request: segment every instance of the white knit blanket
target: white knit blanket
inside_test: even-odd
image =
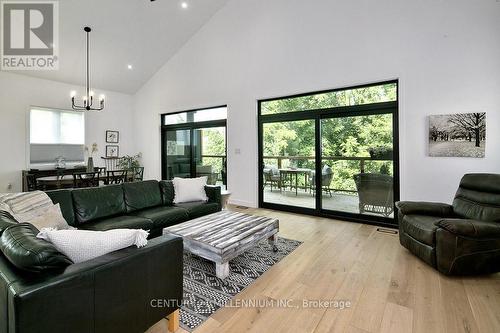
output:
[[[62,253],[68,257],[75,263],[83,262],[103,255],[115,251],[134,245],[139,248],[147,245],[148,232],[143,230],[129,229],[117,229],[105,231],[69,230],[57,230],[50,228],[43,228],[36,237],[49,241]]]

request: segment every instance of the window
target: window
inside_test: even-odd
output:
[[[261,115],[303,111],[309,110],[324,109],[358,105],[362,105],[395,101],[397,97],[397,84],[392,82],[391,83],[355,88],[349,88],[325,92],[296,96],[265,101],[261,102]]]
[[[226,151],[226,128],[227,106],[217,107],[162,115],[162,179],[171,179],[177,177],[188,178],[206,176],[208,185],[220,185],[225,187],[227,178],[226,167],[227,156]]]
[[[84,162],[85,124],[84,113],[63,110],[36,108],[30,110],[29,132],[30,154],[30,164],[41,164],[54,163],[57,158],[63,157],[66,162]]]
[[[397,129],[398,104],[397,99],[397,80],[378,84],[311,93],[259,101],[259,205],[264,208],[279,209],[295,212],[391,225],[395,223],[394,202],[398,200],[399,188]]]
[[[214,108],[198,110],[163,115],[163,125],[172,125],[186,123],[201,122],[210,121],[223,120],[227,119],[227,107],[218,107]]]

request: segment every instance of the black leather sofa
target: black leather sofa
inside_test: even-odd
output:
[[[102,187],[79,189],[71,189],[51,191],[47,193],[54,203],[59,203],[64,217],[70,225],[80,229],[102,231],[120,228],[142,229],[150,231],[150,239],[162,234],[163,228],[216,212],[221,210],[221,194],[220,187],[214,186],[206,186],[205,190],[208,198],[208,202],[197,202],[174,204],[174,188],[171,181],[162,181],[151,180],[139,182],[127,183]]]
[[[69,224],[78,228],[92,230],[106,230],[118,228],[138,228],[150,230],[150,239],[146,247],[140,248],[130,247],[78,264],[55,264],[47,254],[56,251],[49,242],[40,247],[33,226],[16,222],[8,213],[0,212],[0,247],[4,251],[6,234],[30,238],[29,248],[18,246],[16,238],[8,244],[10,252],[9,258],[3,251],[0,255],[0,333],[29,332],[73,333],[143,332],[160,320],[178,309],[182,300],[182,257],[183,247],[181,238],[166,235],[159,237],[163,227],[221,210],[220,187],[205,187],[209,201],[173,205],[174,190],[171,182],[145,181],[141,182],[87,189],[62,190],[47,192],[53,201],[61,205],[63,214]],[[27,257],[37,265],[37,272],[20,269],[12,263],[12,251],[24,264]],[[10,231],[14,228],[23,229],[16,234]],[[51,269],[39,269],[44,267],[52,265]]]
[[[396,202],[399,217],[400,243],[411,252],[430,265],[447,275],[465,275],[495,273],[500,271],[500,174],[467,174],[462,179],[452,204],[421,202]]]

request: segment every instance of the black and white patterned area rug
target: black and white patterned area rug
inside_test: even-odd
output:
[[[278,237],[278,252],[273,252],[272,247],[266,240],[230,261],[230,276],[223,280],[216,277],[214,263],[186,252],[184,254],[184,279],[183,286],[184,290],[183,301],[180,311],[180,326],[190,333],[227,302],[251,284],[266,271],[296,249],[303,242]]]

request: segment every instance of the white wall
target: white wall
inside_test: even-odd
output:
[[[337,0],[251,0],[232,0],[213,17],[135,96],[135,123],[138,149],[143,152],[147,177],[160,177],[160,157],[159,114],[200,107],[228,104],[228,181],[234,203],[256,206],[257,202],[257,99],[400,78],[400,137],[402,198],[450,201],[460,178],[465,172],[500,172],[500,12],[500,3],[495,0]],[[431,158],[427,156],[427,116],[432,114],[487,111],[487,138],[486,159],[451,158]],[[241,155],[235,155],[235,148],[241,149]]]
[[[26,155],[27,127],[27,117],[30,106],[38,106],[65,109],[71,109],[70,94],[72,90],[83,92],[83,88],[67,84],[4,72],[0,72],[0,193],[9,191],[7,187],[9,183],[13,186],[11,191],[21,191],[21,171],[27,167]],[[135,153],[134,135],[133,126],[132,96],[114,92],[102,91],[106,96],[106,109],[99,113],[86,112],[86,144],[97,142],[100,151],[94,157],[96,164],[101,163],[100,157],[105,155],[105,131],[108,129],[120,131],[120,155]]]

